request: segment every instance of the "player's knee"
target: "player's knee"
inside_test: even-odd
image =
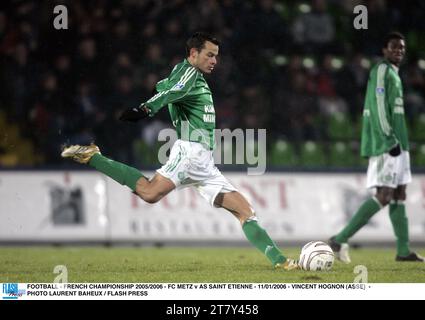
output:
[[[378,200],[383,207],[389,204],[391,201],[393,197],[393,195],[392,194],[388,194],[384,193],[385,194],[379,194],[376,196]]]
[[[156,203],[163,197],[156,193],[151,192],[147,193],[143,193],[139,195],[145,202],[152,204]]]
[[[150,204],[153,204],[157,202],[158,200],[156,198],[148,196],[145,196],[141,198],[146,202]]]
[[[399,192],[395,193],[393,199],[397,201],[405,201],[407,197],[406,192],[404,191],[397,191]]]
[[[378,199],[382,206],[386,206],[387,205],[392,201],[394,196],[396,192],[396,190],[388,187],[381,187],[383,188],[378,188],[376,196],[377,200]]]

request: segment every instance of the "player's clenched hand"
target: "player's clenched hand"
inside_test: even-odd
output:
[[[127,109],[120,115],[119,120],[124,121],[132,122],[136,122],[140,120],[149,116],[149,110],[146,105],[143,104],[138,107],[131,108]]]
[[[392,148],[389,152],[389,154],[393,157],[395,157],[401,154],[401,149],[400,144],[398,144]]]

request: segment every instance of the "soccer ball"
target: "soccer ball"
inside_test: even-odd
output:
[[[327,271],[331,269],[334,261],[334,254],[332,250],[329,245],[324,242],[320,241],[310,241],[302,248],[300,256],[299,264],[303,270],[312,271]]]

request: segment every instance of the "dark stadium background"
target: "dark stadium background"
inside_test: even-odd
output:
[[[120,123],[116,116],[126,107],[135,106],[149,98],[155,83],[169,74],[172,65],[184,58],[184,40],[196,30],[210,31],[221,40],[219,63],[215,73],[208,77],[215,101],[218,128],[267,128],[268,168],[328,169],[349,168],[364,168],[366,162],[359,157],[360,119],[368,71],[379,55],[384,35],[390,31],[397,30],[405,34],[407,41],[407,58],[401,69],[405,95],[405,103],[412,146],[412,164],[416,169],[425,168],[425,18],[425,4],[421,1],[325,1],[288,1],[266,0],[254,1],[222,0],[188,1],[180,0],[158,1],[36,1],[1,1],[0,9],[0,168],[40,168],[74,166],[60,158],[61,144],[86,144],[94,141],[113,158],[142,168],[159,166],[156,156],[158,130],[171,126],[166,108],[156,118],[133,125]],[[67,30],[55,30],[53,26],[53,8],[60,3],[68,8],[69,25]],[[359,3],[368,7],[368,30],[355,30],[353,7]]]

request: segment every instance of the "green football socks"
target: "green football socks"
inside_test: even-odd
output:
[[[248,219],[243,225],[242,228],[248,240],[268,258],[274,266],[278,263],[282,263],[286,261],[286,257],[282,255],[281,251],[277,247],[276,245],[263,228],[259,226],[256,220],[252,219]]]
[[[408,221],[405,210],[405,206],[403,202],[399,201],[390,203],[389,213],[394,232],[396,237],[397,245],[397,256],[405,256],[409,255],[410,251],[409,246],[408,225]]]
[[[373,215],[379,211],[382,207],[377,198],[373,197],[364,202],[357,211],[351,219],[347,226],[335,237],[335,241],[339,243],[346,243],[348,240],[350,238],[368,222]]]
[[[92,167],[108,176],[119,183],[127,186],[133,191],[135,191],[137,182],[140,178],[144,176],[140,171],[132,167],[126,165],[122,163],[109,159],[105,157],[100,154],[94,154],[92,158],[90,159],[89,164]]]

